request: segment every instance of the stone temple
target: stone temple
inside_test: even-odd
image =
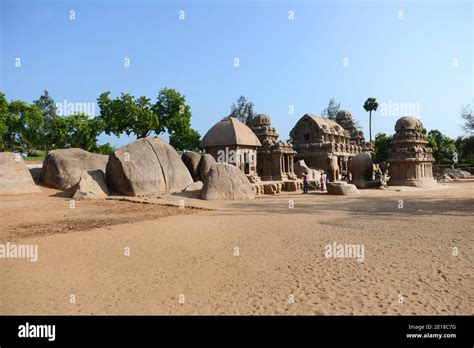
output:
[[[327,171],[327,160],[328,156],[336,156],[340,170],[348,170],[351,157],[363,151],[363,147],[355,142],[355,134],[352,138],[350,133],[339,124],[332,120],[309,114],[305,114],[296,124],[290,133],[294,148],[298,152],[294,160],[304,160],[309,167],[322,169]]]
[[[350,139],[349,143],[363,147],[363,151],[371,150],[370,143],[366,143],[363,131],[359,129],[358,125],[354,121],[350,112],[346,110],[339,110],[336,115],[336,122],[349,133]]]
[[[262,146],[257,151],[257,171],[260,177],[264,181],[281,181],[289,179],[296,179],[293,163],[296,152],[291,144],[278,140],[279,135],[274,127],[271,126],[271,120],[269,116],[265,114],[259,114],[253,118],[251,128],[258,138]]]
[[[418,119],[411,117],[402,117],[395,124],[395,133],[392,141],[388,160],[389,164],[389,172],[390,178],[387,185],[400,186],[429,187],[437,184],[433,178],[432,165],[434,161],[431,148],[427,146],[428,142],[425,135],[421,132],[423,128],[421,123]]]
[[[257,137],[251,129],[236,118],[232,117],[226,117],[210,128],[203,138],[201,142],[207,153],[211,154],[218,162],[225,162],[236,166],[252,181],[258,181],[257,166],[257,149],[262,145]]]

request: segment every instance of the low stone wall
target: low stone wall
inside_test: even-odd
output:
[[[274,195],[279,194],[283,191],[287,191],[292,192],[302,190],[303,184],[301,180],[292,180],[290,181],[269,181],[267,182],[263,181],[252,184],[252,188],[256,196],[257,195],[267,194]]]

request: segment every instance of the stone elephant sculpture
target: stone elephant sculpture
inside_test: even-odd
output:
[[[368,153],[360,153],[352,157],[350,164],[350,170],[352,174],[352,181],[355,182],[364,182],[362,181],[368,182],[373,180],[373,161],[371,155]]]

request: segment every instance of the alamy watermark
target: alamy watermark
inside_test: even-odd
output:
[[[420,117],[420,102],[400,102],[389,100],[386,102],[382,102],[379,109],[382,116],[392,116],[397,117],[408,116],[412,116],[418,118]]]
[[[24,258],[28,259],[29,258],[31,262],[37,262],[38,258],[38,244],[12,244],[8,242],[5,244],[0,244],[0,258]]]
[[[66,99],[61,103],[56,103],[57,110],[59,115],[71,115],[79,113],[83,113],[89,115],[95,115],[96,107],[96,103],[82,102],[70,102]]]
[[[327,244],[325,247],[325,258],[354,258],[359,262],[363,262],[365,258],[365,246],[360,244],[338,244],[336,241],[331,244]]]

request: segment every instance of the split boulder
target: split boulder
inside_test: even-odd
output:
[[[174,148],[164,141],[156,137],[149,137],[140,139],[118,149],[110,155],[106,170],[106,178],[109,189],[119,194],[130,196],[136,196],[181,191],[194,182],[189,171]]]

